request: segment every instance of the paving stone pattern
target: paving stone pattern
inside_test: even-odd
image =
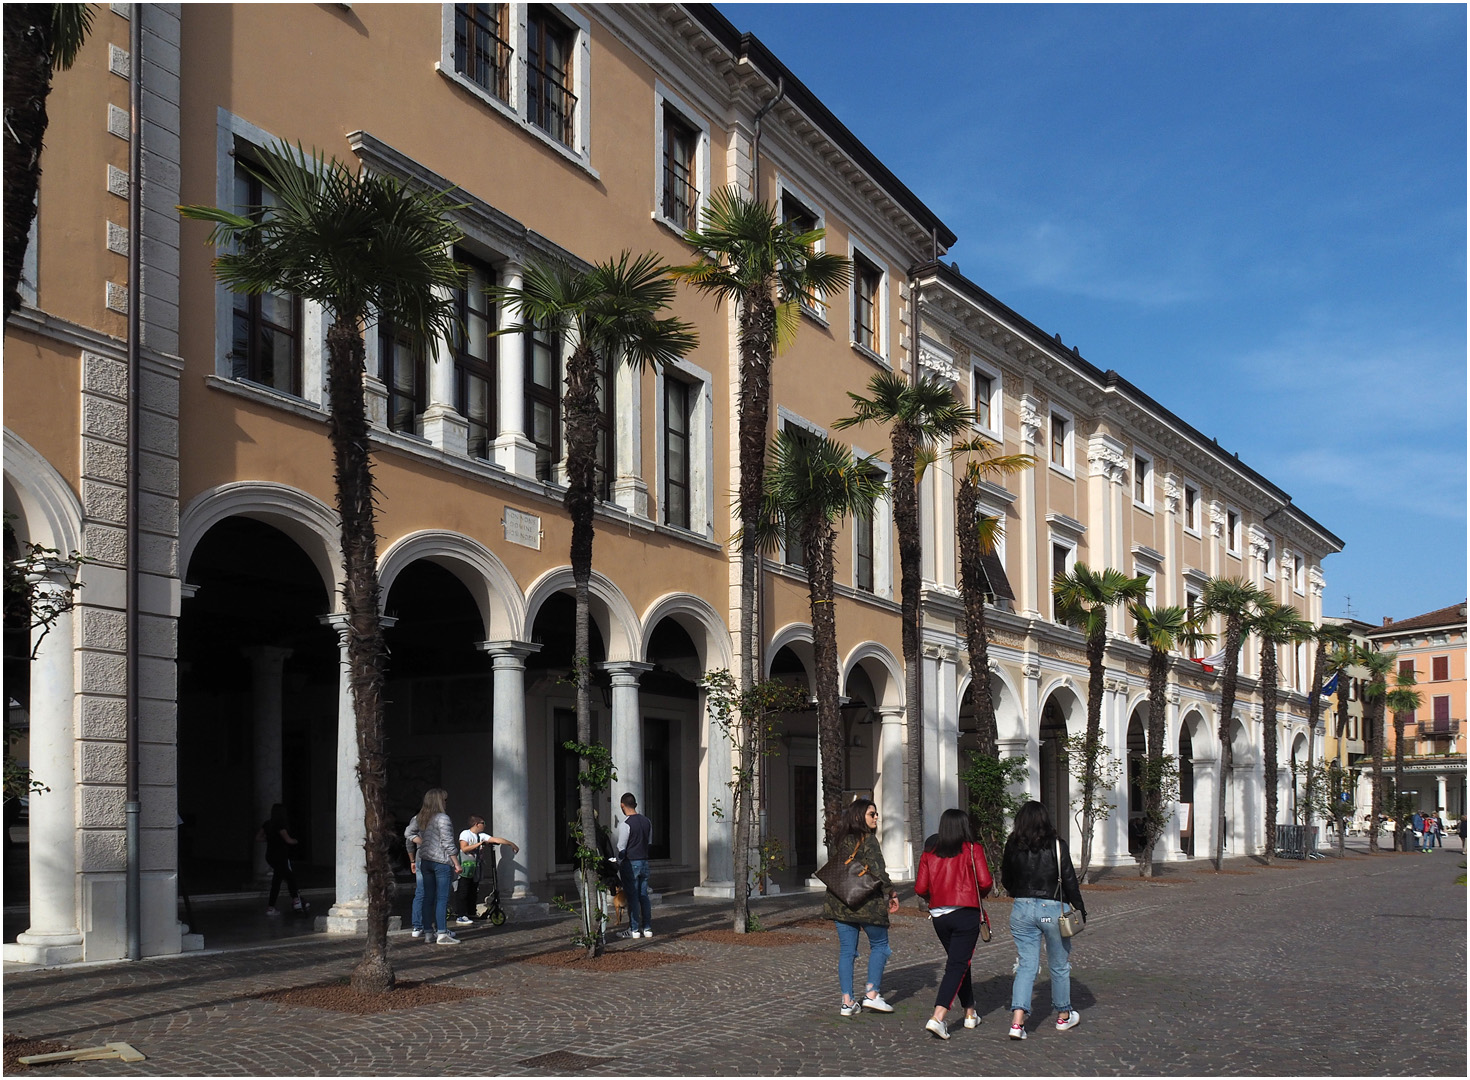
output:
[[[1073,950],[1073,1003],[1084,1015],[1079,1028],[1057,1033],[1044,963],[1024,1043],[1005,1037],[1013,954],[1006,903],[990,904],[996,935],[976,952],[974,970],[983,1024],[941,1043],[923,1032],[942,967],[941,952],[926,919],[895,919],[885,993],[897,1012],[839,1018],[835,937],[761,949],[691,940],[689,933],[726,924],[729,904],[670,897],[657,911],[656,937],[612,946],[687,954],[698,961],[612,975],[525,964],[526,955],[565,945],[572,923],[561,920],[470,931],[458,947],[428,946],[394,934],[391,957],[401,976],[494,991],[467,1010],[461,1002],[366,1017],[284,1007],[257,999],[258,993],[347,975],[360,945],[318,935],[258,947],[143,962],[41,971],[6,965],[3,1020],[7,1033],[60,1040],[73,1047],[127,1040],[149,1057],[138,1065],[99,1062],[46,1067],[52,1075],[354,1075],[1264,1075],[1466,1075],[1466,897],[1459,851],[1389,854],[1266,867],[1235,859],[1226,875],[1170,864],[1167,884],[1147,883],[1116,870],[1088,895],[1090,923]],[[807,893],[763,900],[758,910],[769,926],[816,915],[821,897]]]

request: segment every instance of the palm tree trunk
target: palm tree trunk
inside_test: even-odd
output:
[[[47,101],[51,87],[51,46],[52,4],[6,4],[4,10],[4,48],[3,103],[5,123],[3,164],[4,202],[3,266],[4,316],[5,323],[20,302],[19,287],[32,223],[35,217],[43,141],[48,124]]]
[[[1273,861],[1275,831],[1278,813],[1278,774],[1279,770],[1277,737],[1278,691],[1278,662],[1275,642],[1267,641],[1262,644],[1261,661],[1262,669],[1263,738],[1265,798],[1266,802],[1264,858],[1267,865]]]
[[[956,499],[957,538],[960,566],[960,584],[966,619],[966,635],[971,678],[969,691],[971,708],[977,724],[978,754],[993,758],[998,757],[998,733],[988,661],[988,642],[979,533],[978,528],[978,489],[973,480],[967,477],[960,484]]]
[[[1227,781],[1232,764],[1231,727],[1236,697],[1241,637],[1241,621],[1239,615],[1229,615],[1226,620],[1225,646],[1226,652],[1222,686],[1218,735],[1220,744],[1219,767],[1216,790],[1215,851],[1214,862],[1217,873],[1221,868],[1223,860]]]
[[[386,760],[382,691],[385,653],[381,623],[375,524],[374,483],[368,446],[368,427],[363,388],[364,354],[360,313],[341,312],[327,334],[329,373],[329,436],[334,456],[336,496],[344,566],[343,602],[348,626],[347,649],[348,675],[356,720],[360,782],[365,804],[365,845],[368,907],[365,957],[352,970],[351,985],[361,992],[381,993],[393,988],[395,976],[387,954],[387,929],[393,882],[387,856],[390,824],[385,804]]]
[[[1152,648],[1150,656],[1149,681],[1149,709],[1147,734],[1148,782],[1145,788],[1145,843],[1141,868],[1142,877],[1152,877],[1154,873],[1153,853],[1163,828],[1162,783],[1163,747],[1166,725],[1167,695],[1167,676],[1170,662],[1168,652]]]
[[[840,710],[838,656],[834,602],[834,562],[835,530],[825,519],[813,517],[802,526],[802,540],[806,555],[815,670],[817,721],[821,757],[824,837],[829,850],[833,843],[833,832],[842,810],[841,800],[846,784],[846,750]]]
[[[906,823],[910,850],[910,867],[917,868],[924,839],[922,804],[923,766],[923,722],[919,685],[919,614],[922,568],[919,505],[915,467],[916,438],[909,425],[901,421],[894,424],[891,432],[893,511],[898,541],[900,565],[901,637],[904,668],[906,724],[908,747],[905,764]]]
[[[577,741],[585,747],[593,742],[590,681],[590,583],[594,541],[597,356],[586,342],[577,345],[567,363],[563,410],[566,421],[567,459],[567,488],[563,501],[571,523],[570,561],[574,585],[574,668]],[[588,956],[600,953],[600,940],[590,907],[596,892],[591,866],[579,864],[578,871],[582,879]],[[596,822],[591,788],[579,783],[579,817],[585,848],[597,850]],[[590,766],[586,756],[579,758],[579,771],[585,773]]]
[[[1384,748],[1384,731],[1382,707],[1382,696],[1373,699],[1370,711],[1372,716],[1372,784],[1370,834],[1369,847],[1370,852],[1377,852],[1381,848],[1378,840],[1379,830],[1379,818],[1383,807],[1382,792]]]
[[[747,693],[761,681],[756,613],[759,554],[757,543],[764,478],[770,402],[771,365],[775,344],[775,308],[768,286],[749,289],[741,303],[739,317],[740,374],[739,411],[739,502],[741,541],[740,629],[741,653],[740,691]],[[756,812],[753,787],[748,778],[743,782],[747,796],[735,800],[732,853],[734,888],[734,931],[739,934],[747,929],[751,822]],[[739,722],[743,731],[741,755],[756,754],[754,741],[760,726],[759,717],[746,717],[743,709]],[[748,770],[752,763],[744,760],[740,766]]]
[[[1346,670],[1342,670],[1339,675],[1338,702],[1338,716],[1335,728],[1339,757],[1339,763],[1344,779],[1344,784],[1350,782],[1351,778],[1347,765],[1347,754],[1343,740],[1348,720],[1348,707],[1351,679]],[[1338,845],[1340,857],[1345,857],[1345,831],[1338,817]],[[1353,796],[1355,814],[1356,784],[1354,784]]]
[[[1103,670],[1106,645],[1106,626],[1104,621],[1088,638],[1087,647],[1089,678],[1084,746],[1083,799],[1081,826],[1082,832],[1080,863],[1076,869],[1080,880],[1085,880],[1090,864],[1094,831],[1093,810],[1096,798],[1097,772],[1097,760],[1100,742],[1100,725],[1103,688]],[[1058,827],[1062,829],[1065,823],[1059,822]]]
[[[1325,677],[1326,649],[1320,641],[1316,643],[1311,692],[1309,696],[1308,730],[1306,772],[1304,785],[1305,809],[1301,819],[1309,833],[1312,825],[1313,801],[1315,793],[1314,750],[1315,730],[1322,711],[1321,688]]]
[[[1395,745],[1394,762],[1394,785],[1396,826],[1395,831],[1398,838],[1398,847],[1401,852],[1407,850],[1404,840],[1407,831],[1408,817],[1404,812],[1403,788],[1404,780],[1403,742],[1404,732],[1404,721],[1401,713],[1396,710],[1394,714]]]

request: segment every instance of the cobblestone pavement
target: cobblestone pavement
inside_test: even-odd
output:
[[[1231,860],[1219,876],[1203,861],[1169,865],[1163,883],[1146,883],[1118,869],[1087,891],[1090,923],[1073,950],[1073,999],[1083,1022],[1069,1033],[1055,1032],[1044,965],[1024,1043],[1005,1037],[1012,951],[1005,903],[990,904],[996,937],[976,951],[974,970],[983,1024],[941,1043],[923,1032],[943,961],[926,919],[896,916],[884,990],[897,1012],[839,1018],[835,937],[826,926],[773,932],[820,939],[761,949],[693,940],[689,932],[726,924],[729,904],[672,897],[655,912],[656,938],[613,945],[690,956],[690,961],[616,975],[521,963],[529,955],[566,945],[570,922],[551,921],[470,932],[459,947],[428,947],[396,933],[390,948],[399,976],[490,990],[485,999],[375,1016],[344,1015],[262,1002],[254,994],[348,974],[361,945],[316,934],[257,947],[143,962],[40,971],[6,965],[4,1031],[83,1047],[124,1039],[149,1056],[142,1064],[97,1062],[46,1068],[65,1075],[428,1075],[1190,1075],[1466,1075],[1466,897],[1462,853],[1446,850],[1430,855],[1386,854],[1264,867],[1251,860]],[[767,925],[784,925],[819,912],[816,893],[763,900],[759,909]],[[569,1051],[592,1061],[535,1058]]]

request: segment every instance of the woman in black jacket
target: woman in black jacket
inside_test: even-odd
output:
[[[1030,1011],[1035,976],[1039,970],[1041,943],[1045,939],[1050,974],[1053,1005],[1057,1011],[1056,1030],[1068,1031],[1080,1022],[1080,1013],[1072,1008],[1070,998],[1070,939],[1062,937],[1058,923],[1065,902],[1081,911],[1085,923],[1086,913],[1066,842],[1060,839],[1044,804],[1032,801],[1025,803],[1016,816],[1014,828],[1004,847],[1001,881],[1013,900],[1010,927],[1019,954],[1012,992],[1012,1021],[1009,1032],[1011,1039],[1026,1039],[1025,1020]]]

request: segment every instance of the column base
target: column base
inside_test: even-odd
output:
[[[319,932],[347,935],[365,935],[368,930],[368,904],[364,900],[333,905],[325,916],[315,918],[314,929]],[[400,916],[389,916],[387,929],[391,932],[402,929],[402,920]]]
[[[735,893],[733,880],[710,880],[694,888],[693,893],[694,897],[726,899],[733,900]]]
[[[497,437],[494,443],[493,460],[509,473],[524,477],[534,477],[536,448],[521,432],[506,432]]]
[[[52,966],[80,962],[83,958],[82,936],[78,933],[47,934],[26,932],[20,934],[15,943],[6,943],[3,948],[3,961],[46,966]]]

